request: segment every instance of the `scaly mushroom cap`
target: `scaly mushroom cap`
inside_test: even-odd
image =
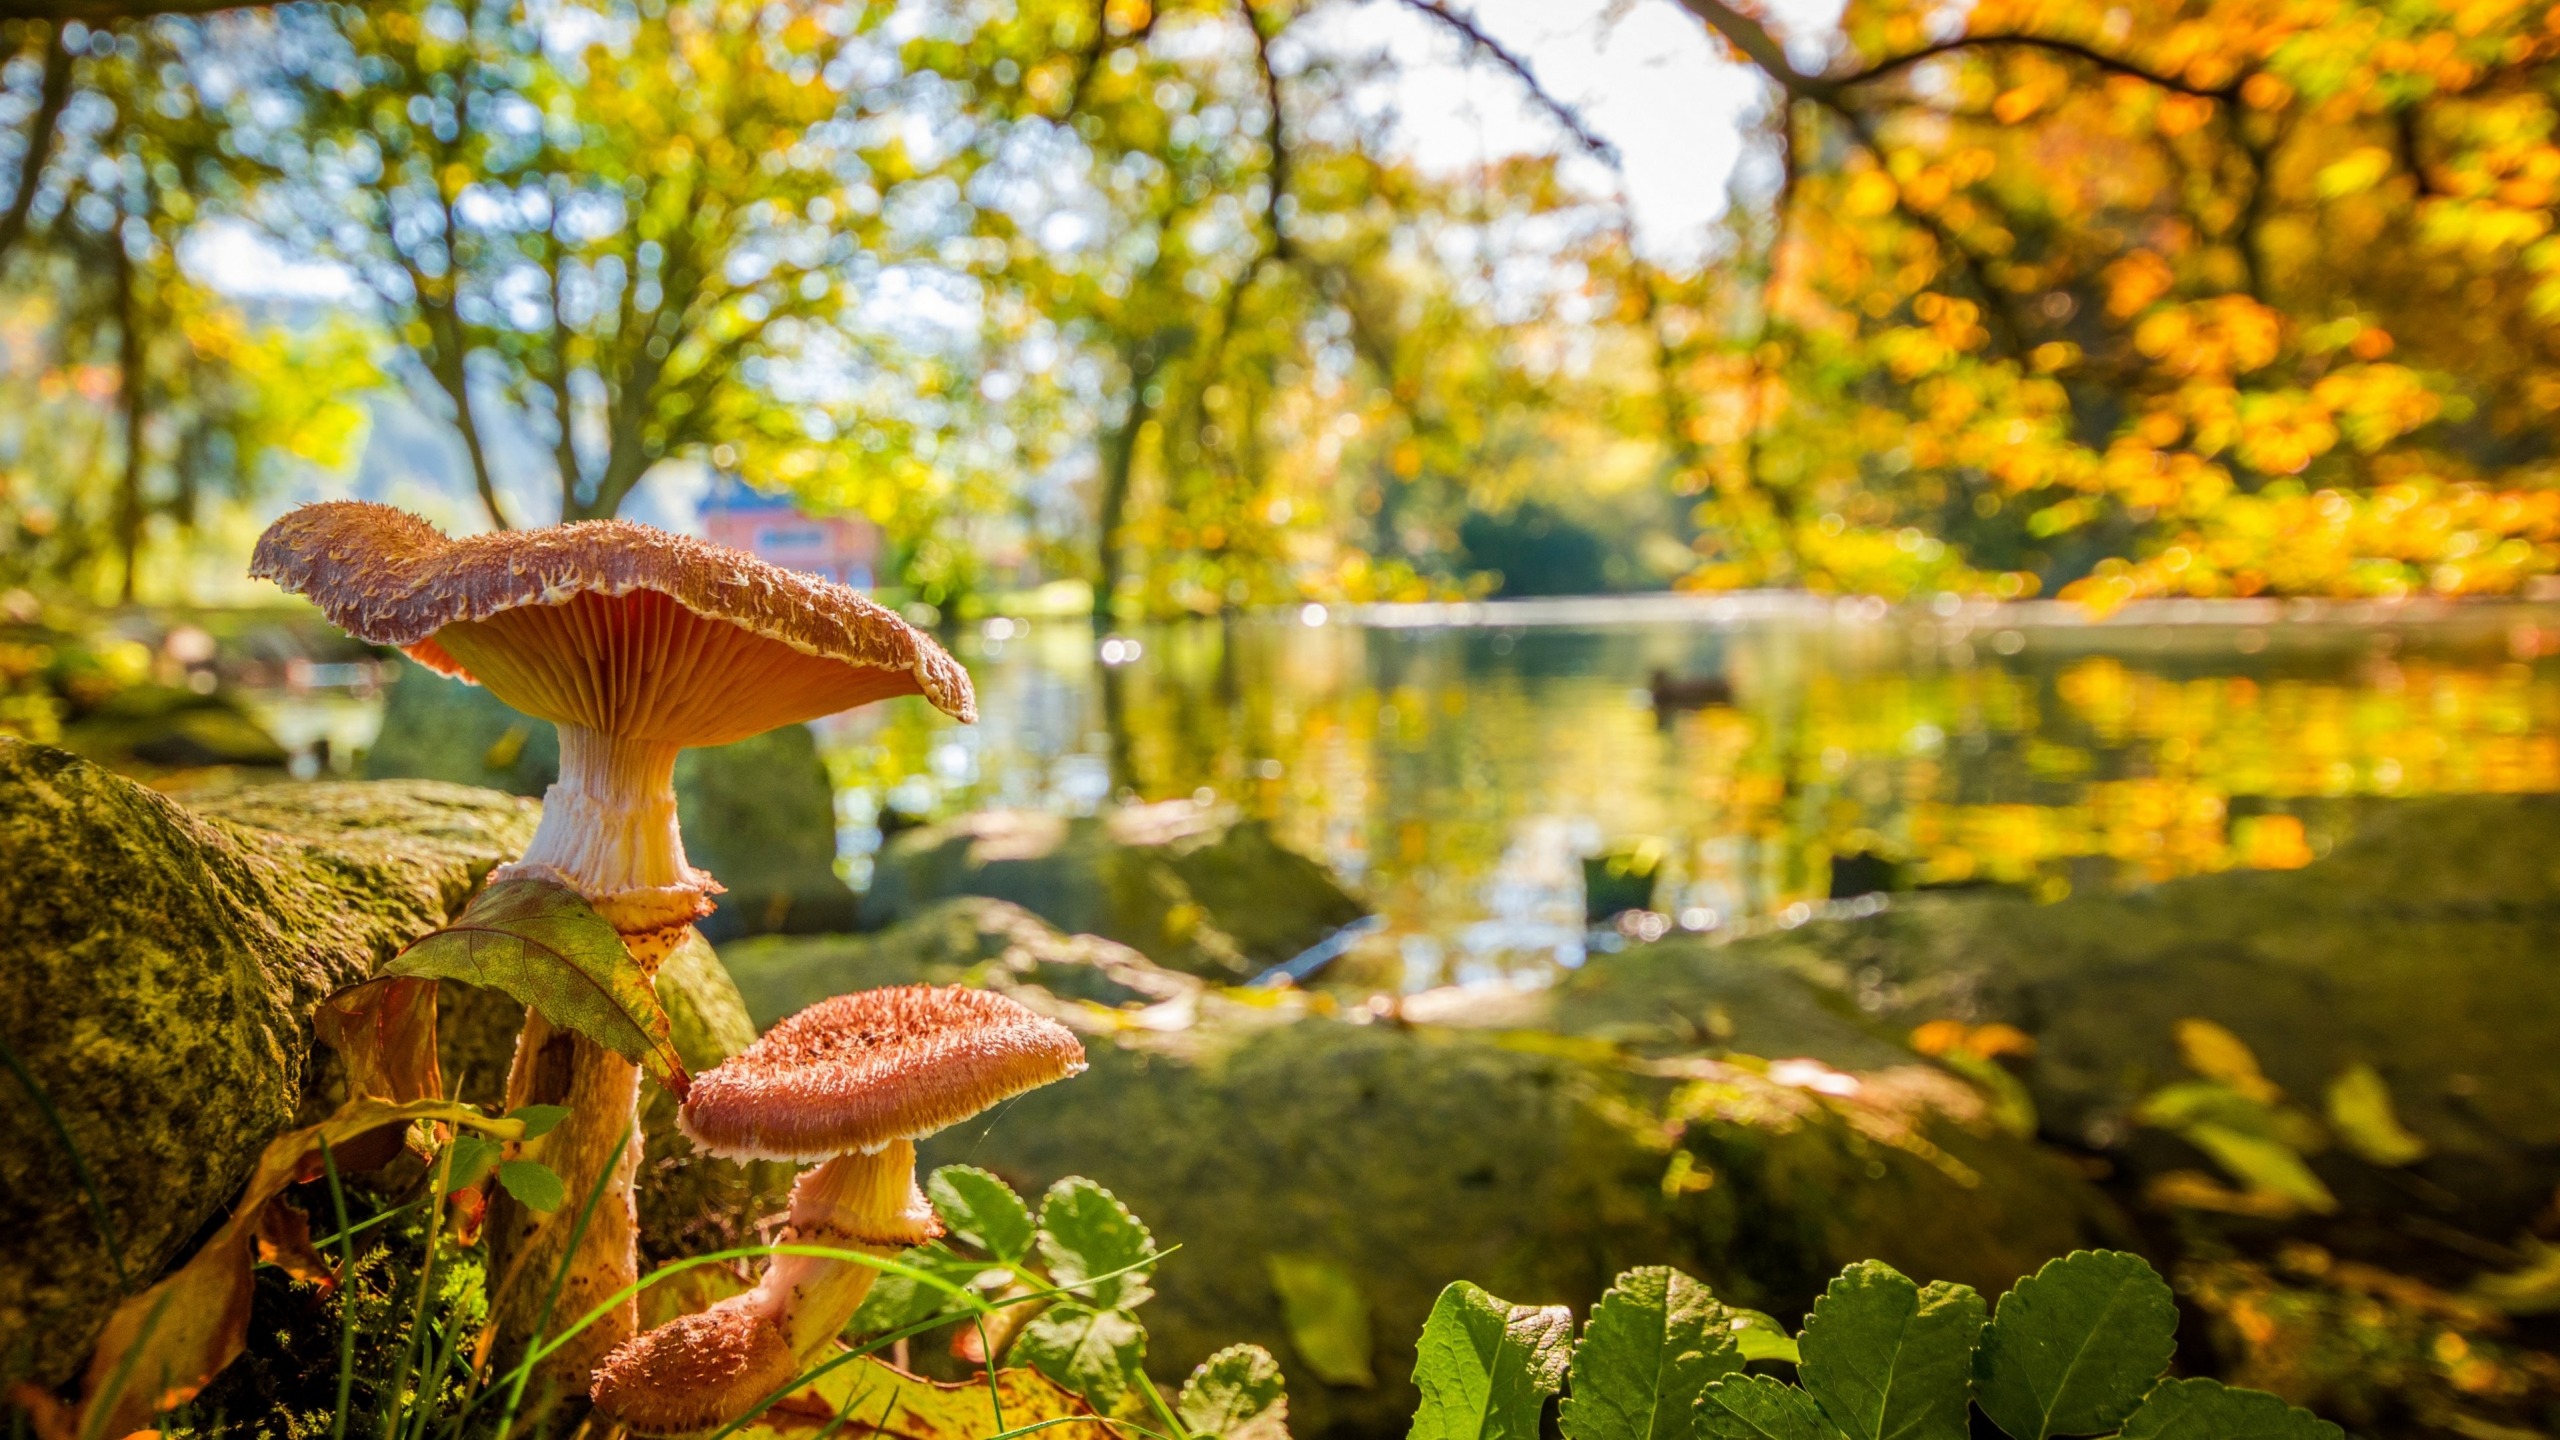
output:
[[[742,553],[623,520],[604,520],[451,539],[412,514],[367,502],[327,502],[300,507],[271,525],[255,547],[250,573],[310,597],[341,628],[369,643],[395,645],[434,670],[480,684],[528,715],[605,734],[686,746],[722,744],[894,695],[918,694],[962,721],[975,719],[974,699],[967,673],[933,641],[852,589],[775,566]]]
[[[679,1318],[620,1345],[603,1360],[595,1372],[590,1395],[599,1409],[640,1435],[685,1435],[725,1425],[795,1378],[799,1367],[787,1339],[774,1321],[732,1302]]]
[[[784,1019],[744,1051],[697,1077],[679,1115],[680,1129],[712,1154],[734,1159],[819,1160],[929,1135],[1006,1099],[1084,1070],[1084,1050],[1073,1033],[1002,995],[966,988],[913,985],[835,996]]]

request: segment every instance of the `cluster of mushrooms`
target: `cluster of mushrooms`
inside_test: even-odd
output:
[[[967,673],[935,643],[857,592],[736,552],[625,521],[598,521],[452,540],[419,518],[375,503],[331,502],[296,509],[261,536],[251,571],[311,598],[341,629],[489,691],[559,730],[560,772],[526,852],[490,879],[542,878],[572,889],[616,929],[646,975],[683,943],[722,887],[687,861],[678,827],[672,772],[681,748],[723,744],[881,699],[916,693],[963,722],[975,718]],[[954,987],[905,986],[835,997],[782,1021],[746,1051],[695,1078],[679,1110],[679,1128],[712,1155],[816,1163],[793,1186],[786,1240],[885,1258],[940,1231],[914,1180],[915,1140],[1085,1066],[1073,1033],[1002,996]],[[793,1379],[847,1324],[877,1272],[855,1260],[775,1256],[753,1290],[642,1334],[628,1298],[544,1360],[537,1377],[590,1392],[602,1413],[641,1435],[676,1435],[723,1426]],[[582,1316],[636,1282],[639,1067],[529,1008],[508,1077],[506,1105],[566,1105],[570,1118],[521,1150],[559,1173],[571,1196],[599,1195],[567,1266],[555,1313]],[[572,1230],[571,1207],[544,1218],[517,1209],[493,1214],[492,1238],[509,1270],[560,1272]],[[503,1338],[524,1345],[531,1317],[516,1316]]]

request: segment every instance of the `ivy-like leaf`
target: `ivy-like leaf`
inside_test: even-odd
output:
[[[1154,1247],[1149,1231],[1110,1192],[1087,1178],[1069,1177],[1052,1186],[1043,1199],[1037,1245],[1056,1285],[1085,1295],[1087,1306],[1100,1311],[1135,1307],[1153,1293],[1146,1281],[1153,1268],[1146,1262]]]
[[[907,1275],[882,1271],[848,1325],[858,1334],[873,1335],[901,1329],[936,1315],[963,1308],[959,1299],[946,1290]],[[991,1270],[984,1261],[959,1255],[938,1241],[906,1250],[896,1258],[904,1265],[928,1271],[953,1284],[967,1286],[985,1276],[1005,1277],[1005,1270]]]
[[[1370,1305],[1356,1275],[1343,1263],[1319,1254],[1276,1252],[1265,1255],[1265,1268],[1280,1299],[1283,1319],[1290,1341],[1307,1370],[1326,1384],[1364,1387],[1376,1384],[1371,1354],[1373,1340]]]
[[[1192,1435],[1215,1440],[1289,1440],[1286,1425],[1287,1406],[1282,1372],[1274,1357],[1257,1345],[1241,1344],[1222,1349],[1196,1368],[1181,1391],[1175,1410]]]
[[[2043,1440],[2056,1435],[2091,1435],[2112,1431],[2130,1415],[2172,1359],[2177,1314],[2171,1289],[2143,1258],[2119,1251],[2079,1251],[2048,1263],[2001,1297],[1976,1357],[1976,1400],[1988,1417],[2015,1440]]]
[[[452,925],[421,938],[384,966],[384,974],[452,980],[501,991],[540,1012],[551,1024],[573,1031],[637,1063],[668,1092],[682,1099],[690,1080],[673,1043],[670,1021],[647,976],[630,956],[619,934],[572,890],[542,880],[509,880],[487,888]]]
[[[519,1159],[505,1161],[497,1167],[498,1182],[512,1196],[531,1210],[542,1213],[556,1212],[565,1201],[565,1187],[561,1177],[547,1166],[537,1161]]]
[[[1007,1263],[1021,1262],[1029,1255],[1039,1227],[1028,1207],[1008,1185],[987,1171],[963,1165],[947,1165],[936,1170],[928,1180],[925,1193],[953,1237],[974,1246]]]
[[[1624,1273],[1593,1309],[1570,1365],[1570,1390],[1561,1408],[1560,1425],[1566,1440],[1685,1440],[1693,1427],[1695,1402],[1710,1382],[1739,1371],[1743,1364],[1727,1312],[1706,1286],[1674,1268],[1649,1266]]]
[[[1985,1303],[1970,1287],[1939,1282],[1923,1288],[1882,1262],[1866,1261],[1849,1266],[1817,1301],[1800,1338],[1802,1385],[1838,1429],[1853,1440],[1965,1440],[1967,1434],[1973,1352],[1985,1323]]]
[[[1051,1306],[1026,1325],[1013,1342],[1009,1355],[1030,1365],[1106,1414],[1114,1411],[1130,1388],[1145,1353],[1145,1332],[1133,1313],[1118,1309],[1097,1311],[1066,1302]]]
[[[1513,1306],[1462,1280],[1451,1284],[1439,1296],[1420,1337],[1414,1379],[1422,1399],[1407,1440],[1537,1440],[1542,1402],[1563,1384],[1571,1341],[1571,1317],[1563,1307]]]
[[[2346,1440],[2343,1429],[2266,1392],[2231,1387],[2210,1379],[2166,1380],[2155,1387],[2123,1428],[2120,1440]]]
[[[1764,1376],[1738,1376],[1710,1384],[1697,1403],[1695,1433],[1699,1440],[1841,1440],[1812,1397],[1803,1391]]]

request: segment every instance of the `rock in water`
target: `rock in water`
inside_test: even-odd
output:
[[[995,1170],[1032,1197],[1064,1175],[1086,1174],[1115,1191],[1176,1255],[1163,1262],[1146,1308],[1151,1372],[1172,1380],[1224,1345],[1249,1339],[1272,1349],[1288,1372],[1295,1433],[1400,1436],[1413,1413],[1414,1340],[1438,1291],[1467,1277],[1516,1302],[1590,1304],[1622,1267],[1677,1263],[1731,1299],[1794,1319],[1840,1265],[1867,1256],[1994,1290],[2072,1247],[2123,1239],[2114,1211],[2068,1163],[1983,1124],[1971,1091],[1863,1035],[1856,1059],[1893,1062],[1855,1075],[1807,1061],[1765,1074],[1699,1060],[1650,1072],[1608,1042],[1555,1034],[1348,1022],[1303,992],[1219,992],[1090,936],[1066,937],[1007,905],[951,901],[879,935],[742,942],[724,952],[753,1013],[765,1020],[828,993],[917,980],[985,983],[1085,1030],[1093,1069],[925,1142],[926,1164],[965,1162]],[[1329,1287],[1356,1299],[1329,1308],[1304,1299]]]
[[[727,747],[687,750],[676,773],[680,818],[690,859],[729,887],[701,928],[714,941],[762,933],[817,933],[854,928],[857,900],[835,872],[836,826],[831,783],[808,727],[795,724]],[[482,689],[404,662],[387,698],[382,728],[363,765],[368,778],[430,778],[491,787],[537,798],[558,777],[557,737],[551,724],[522,716]]]
[[[70,1374],[118,1297],[117,1268],[101,1235],[100,1209],[134,1285],[151,1280],[237,1192],[262,1144],[294,1119],[304,1086],[312,1006],[457,912],[490,867],[520,850],[533,831],[535,806],[510,797],[437,783],[287,787],[239,792],[197,812],[61,751],[0,738],[0,993],[0,1036],[8,1050],[0,1115],[0,1375],[57,1383]]]
[[[1226,808],[1170,800],[1077,820],[1038,812],[982,812],[901,834],[883,850],[863,911],[868,924],[891,925],[950,895],[975,895],[1015,902],[1063,929],[1116,940],[1171,968],[1211,979],[1237,981],[1294,957],[1367,912],[1321,865],[1280,845],[1261,821],[1238,818]]]

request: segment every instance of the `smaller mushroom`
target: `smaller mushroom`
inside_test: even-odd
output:
[[[833,997],[783,1020],[742,1053],[697,1077],[679,1116],[679,1127],[706,1152],[726,1158],[824,1162],[800,1176],[792,1191],[785,1242],[849,1250],[884,1258],[937,1236],[942,1229],[916,1183],[914,1141],[981,1112],[1003,1100],[1085,1069],[1084,1051],[1073,1033],[1004,996],[963,987],[901,986]],[[751,1291],[647,1332],[617,1348],[597,1369],[592,1393],[598,1409],[641,1435],[682,1434],[726,1424],[787,1383],[842,1330],[873,1285],[876,1267],[853,1260],[779,1254]]]

